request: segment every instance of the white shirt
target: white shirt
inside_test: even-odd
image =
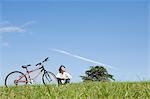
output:
[[[59,73],[55,76],[58,78],[69,79],[73,77],[69,74],[70,73],[65,72],[62,74],[63,73]]]

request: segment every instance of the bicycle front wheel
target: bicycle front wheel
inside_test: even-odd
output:
[[[5,81],[5,85],[6,87],[11,86],[25,85],[27,84],[27,78],[22,72],[18,71],[14,71],[10,73],[6,76]]]
[[[42,77],[43,84],[45,85],[54,84],[58,84],[56,76],[51,72],[48,72],[48,71],[44,73]]]

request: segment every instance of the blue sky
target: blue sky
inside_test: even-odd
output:
[[[88,59],[102,63],[106,64],[118,69],[108,68],[108,71],[113,74],[117,81],[132,81],[149,80],[150,78],[149,69],[150,65],[148,63],[148,39],[148,6],[149,8],[148,1],[144,0],[132,1],[117,0],[97,1],[57,1],[57,2],[45,0],[43,1],[31,1],[3,0],[1,3],[0,11],[1,25],[0,23],[1,41],[1,64],[0,62],[1,70],[1,78],[0,83],[2,84],[5,77],[10,71],[16,70],[25,71],[19,67],[25,64],[35,64],[43,59],[48,56],[50,57],[50,61],[45,65],[46,68],[56,74],[58,72],[58,68],[62,63],[66,66],[68,71],[72,74],[73,77],[72,82],[77,82],[81,81],[79,75],[84,75],[84,71],[90,67],[88,66],[98,65],[98,64],[90,62],[74,57],[61,53],[51,50],[56,49],[66,51],[75,55],[81,56]]]

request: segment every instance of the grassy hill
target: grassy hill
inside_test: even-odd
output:
[[[47,86],[41,85],[33,85],[14,87],[7,88],[5,87],[0,87],[0,99],[150,99],[150,82],[109,82],[105,83],[95,82],[90,82],[86,83],[75,83],[64,85],[59,86],[51,85]]]

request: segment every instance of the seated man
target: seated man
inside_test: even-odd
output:
[[[59,72],[56,76],[58,81],[58,84],[63,84],[70,83],[70,78],[72,78],[72,76],[68,73],[65,71],[65,66],[61,65],[59,68]]]

